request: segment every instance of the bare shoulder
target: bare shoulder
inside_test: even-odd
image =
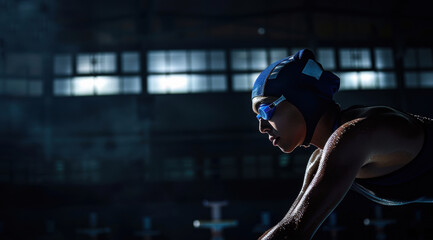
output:
[[[358,161],[362,162],[361,166],[365,169],[364,173],[360,173],[360,177],[370,177],[382,175],[391,172],[409,162],[415,157],[422,147],[424,138],[424,133],[422,127],[417,120],[409,115],[389,107],[384,107],[380,106],[357,109],[357,111],[349,113],[343,117],[344,124],[333,133],[325,146],[324,151],[330,151],[335,152],[336,157],[344,159],[358,157]]]

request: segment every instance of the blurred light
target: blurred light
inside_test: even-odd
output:
[[[259,35],[264,35],[266,32],[265,28],[261,27],[259,29],[258,27],[258,31],[257,29]]]
[[[332,48],[322,48],[317,50],[317,57],[319,62],[320,62],[324,69],[327,69],[332,70],[336,68],[335,52],[334,51]]]
[[[375,65],[377,69],[381,69],[392,68],[394,67],[394,62],[392,49],[388,48],[377,48],[374,50],[375,58]]]
[[[226,91],[227,89],[227,85],[226,76],[221,74],[222,75],[212,75],[210,76],[211,84],[211,90],[214,91],[218,92],[222,91]]]
[[[180,75],[169,75],[169,77],[166,81],[166,88],[169,89],[169,92],[174,93],[186,93],[188,89],[188,75],[184,74]]]
[[[248,70],[248,52],[245,50],[232,50],[231,55],[231,68],[234,70]]]
[[[97,53],[93,54],[77,54],[77,73],[81,74],[98,73],[112,73],[116,71],[116,55],[113,53]]]
[[[340,88],[341,90],[345,90],[358,89],[358,74],[355,72],[346,72],[337,74],[340,78]]]
[[[41,96],[43,92],[43,86],[42,81],[38,80],[30,80],[32,81],[28,81],[28,95],[31,96]]]
[[[193,225],[195,228],[199,228],[200,226],[201,225],[199,220],[195,220],[194,222],[193,220]]]
[[[139,53],[137,52],[126,52],[122,53],[122,71],[126,73],[130,73],[139,72],[140,70],[140,62]]]
[[[183,72],[187,71],[187,56],[186,51],[182,50],[176,50],[172,51],[169,51],[169,72]]]
[[[376,88],[376,73],[371,71],[364,71],[366,72],[361,72],[359,73],[359,77],[361,88],[366,89],[372,89]]]
[[[226,60],[225,56],[226,56],[225,52],[221,50],[214,50],[210,51],[210,70],[218,70],[216,71],[225,70],[226,68]]]
[[[287,49],[281,48],[273,48],[275,49],[270,49],[269,53],[270,55],[270,62],[272,63],[283,58],[287,57],[288,55]]]
[[[56,96],[67,96],[71,95],[72,90],[71,85],[71,80],[68,78],[64,79],[55,79],[53,88],[55,97]]]
[[[72,81],[72,94],[75,95],[93,95],[94,89],[94,77],[74,77]]]
[[[365,226],[369,226],[371,222],[370,219],[366,218],[366,220],[365,218],[363,222]]]
[[[166,61],[166,56],[165,51],[149,51],[147,55],[147,70],[150,72],[156,72],[160,73],[169,71],[168,70],[168,67]]]
[[[56,55],[54,58],[54,74],[59,75],[71,75],[72,73],[72,57],[69,55]]]
[[[116,94],[120,92],[120,86],[119,78],[114,76],[99,76],[94,78],[94,82],[95,86],[96,94],[99,95]]]
[[[190,74],[191,84],[191,91],[194,92],[204,92],[208,90],[209,88],[209,83],[206,75],[200,74],[192,74],[191,76]]]
[[[339,58],[340,63],[340,67],[348,69],[352,68],[359,69],[371,68],[372,64],[371,63],[371,58],[369,49],[363,48],[356,48],[352,49],[340,49],[339,53],[340,59]]]
[[[433,87],[433,72],[421,72],[420,75],[420,83],[421,87],[424,87],[429,88]]]
[[[251,64],[250,66],[250,70],[262,70],[266,68],[268,64],[267,63],[267,58],[265,49],[254,49],[250,51],[250,60]]]
[[[134,93],[136,94],[141,93],[142,90],[141,85],[141,77],[137,76],[127,76],[129,77],[124,77],[122,78],[123,82],[122,87],[122,92],[125,93]]]
[[[190,67],[191,71],[203,71],[207,70],[207,61],[208,63],[206,56],[207,55],[205,51],[199,50],[194,50],[190,52],[191,58],[191,65]]]

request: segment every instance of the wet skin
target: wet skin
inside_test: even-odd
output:
[[[321,224],[344,197],[355,178],[369,178],[385,175],[402,167],[414,159],[423,146],[424,132],[418,122],[397,110],[387,107],[380,106],[374,107],[359,108],[344,112],[340,117],[341,125],[336,131],[332,132],[333,123],[340,111],[330,109],[320,120],[312,138],[311,144],[317,147],[307,164],[303,185],[299,194],[284,218],[260,238],[264,240],[287,239],[310,239]],[[259,119],[259,131],[267,135],[272,140],[279,139],[274,143],[284,152],[290,153],[303,142],[305,135],[305,123],[301,113],[289,102],[285,101],[278,105],[273,117],[268,121]],[[276,98],[255,98],[252,106],[255,113],[260,103],[271,103]]]

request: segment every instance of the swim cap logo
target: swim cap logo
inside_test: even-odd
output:
[[[304,74],[315,78],[318,80],[319,80],[323,72],[323,71],[320,67],[314,60],[310,59],[309,59],[304,68],[302,72]]]
[[[283,67],[288,63],[290,62],[290,58],[289,60],[285,60],[279,63],[273,70],[269,76],[268,79],[276,79],[278,75],[278,74]]]

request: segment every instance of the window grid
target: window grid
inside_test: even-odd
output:
[[[254,48],[252,49],[208,50],[193,49],[189,50],[160,50],[162,61],[171,65],[175,62],[183,62],[178,66],[165,67],[157,71],[141,69],[140,53],[132,51],[119,52],[85,53],[70,54],[61,53],[54,56],[53,67],[54,80],[53,86],[54,96],[70,96],[128,94],[142,94],[141,75],[148,76],[147,86],[150,94],[183,93],[225,92],[231,89],[235,92],[241,92],[250,91],[255,80],[261,71],[273,62],[294,53],[300,49],[274,48]],[[384,89],[393,89],[397,88],[393,49],[384,47],[356,48],[343,48],[323,47],[316,50],[316,57],[326,70],[335,71],[341,78],[341,90]],[[42,63],[26,67],[18,71],[20,63],[31,62],[44,62],[34,60],[42,57],[36,54],[11,54],[1,61],[0,95],[27,96],[41,96],[44,90],[42,78]],[[403,61],[404,70],[404,87],[411,88],[432,88],[433,56],[432,48],[426,47],[412,48],[405,49]],[[167,87],[174,79],[181,79],[187,82],[185,90],[174,90]],[[165,90],[152,91],[152,79],[156,76],[157,81],[165,81]],[[85,78],[92,83],[92,91],[80,89],[80,85]],[[100,65],[89,67],[95,58]],[[87,66],[80,66],[80,61],[85,62]],[[157,49],[145,53],[158,53]],[[230,88],[228,84],[228,79],[232,79]]]
[[[231,70],[232,86],[233,91],[238,92],[242,92],[251,91],[254,83],[261,71],[263,71],[267,66],[276,61],[288,56],[288,49],[284,48],[273,48],[269,49],[261,48],[256,48],[254,49],[232,49],[230,53],[231,65]]]
[[[403,61],[403,65],[405,70],[404,75],[404,81],[405,87],[410,88],[433,88],[433,53],[432,48],[422,47],[420,48],[408,48],[404,53]]]
[[[37,53],[20,53],[12,52],[10,53],[4,53],[0,58],[0,96],[29,97],[39,97],[43,95],[43,88],[44,84],[43,80],[44,72],[44,59],[43,54]]]
[[[113,53],[108,52],[106,53],[80,53],[75,55],[71,54],[59,54],[54,56],[54,65],[53,70],[54,74],[53,89],[54,96],[81,96],[104,95],[129,94],[141,94],[140,60],[138,52],[129,52]]]
[[[214,92],[223,92],[227,90],[227,77],[225,73],[226,69],[225,51],[221,50],[157,50],[147,52],[147,73],[147,86],[149,94],[160,94]]]

